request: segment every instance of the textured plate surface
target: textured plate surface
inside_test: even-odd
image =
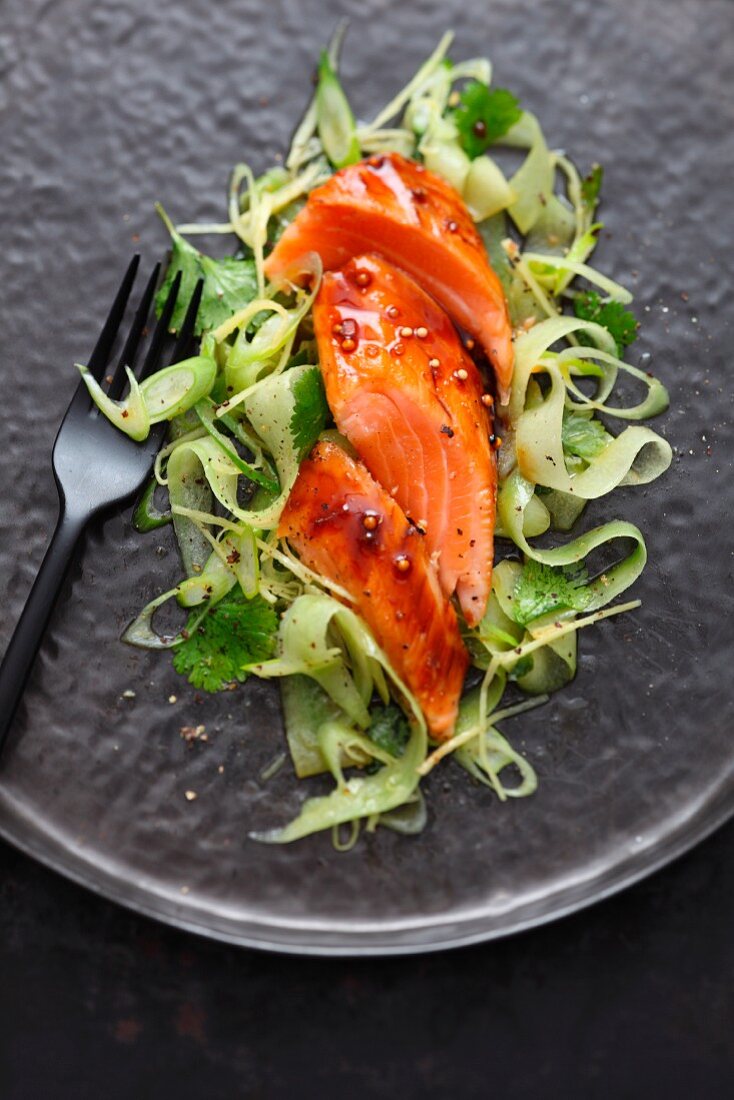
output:
[[[451,764],[428,782],[430,826],[415,840],[381,831],[344,856],[334,853],[328,835],[280,849],[251,843],[246,832],[289,819],[303,796],[287,767],[265,784],[258,774],[282,746],[277,694],[259,682],[204,702],[172,673],[168,657],[142,654],[119,645],[120,629],[148,598],[178,578],[168,533],[137,536],[124,513],[92,528],[59,603],[0,768],[0,830],[7,838],[72,877],[137,909],[217,937],[292,951],[346,952],[419,950],[499,935],[577,908],[641,876],[704,836],[734,808],[732,704],[732,479],[731,347],[733,62],[734,5],[723,0],[578,0],[388,3],[384,0],[173,3],[7,0],[0,43],[3,79],[0,95],[3,381],[0,648],[7,643],[54,524],[55,498],[49,459],[52,438],[75,383],[72,361],[86,357],[131,250],[152,261],[167,245],[152,208],[157,198],[179,219],[221,218],[228,169],[242,158],[262,169],[284,145],[307,96],[312,63],[339,15],[353,18],[343,70],[365,116],[403,82],[449,24],[459,32],[455,55],[491,54],[498,84],[511,86],[541,118],[547,136],[585,167],[598,158],[606,167],[600,266],[633,288],[643,329],[633,362],[645,351],[671,391],[673,409],[659,424],[677,452],[670,474],[650,489],[619,491],[610,505],[589,508],[587,524],[621,514],[644,527],[651,563],[636,590],[643,609],[583,636],[579,678],[547,706],[505,728],[538,769],[541,787],[533,799],[500,805]],[[181,726],[206,724],[209,740],[189,748],[178,734]]]

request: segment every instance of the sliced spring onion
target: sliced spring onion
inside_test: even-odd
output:
[[[93,401],[104,415],[118,428],[135,441],[141,441],[147,438],[150,428],[150,420],[146,404],[139,385],[130,368],[125,365],[125,371],[130,387],[128,397],[122,401],[111,400],[91,374],[86,366],[76,363],[77,367]]]
[[[140,390],[146,405],[151,425],[163,420],[170,420],[187,411],[211,391],[217,372],[217,365],[211,357],[196,356],[173,365],[155,373],[141,383]]]
[[[177,585],[176,598],[180,605],[189,608],[197,606],[203,603],[215,604],[234,587],[236,580],[233,570],[227,566],[218,553],[212,553],[209,558],[202,573],[188,578]]]
[[[189,608],[201,606],[201,617],[194,619],[194,626],[198,624],[210,608],[223,598],[236,582],[233,572],[227,568],[218,554],[212,553],[201,574],[184,580],[170,590],[150,601],[123,633],[122,640],[128,644],[142,648],[167,649],[179,644],[189,635],[183,629],[172,635],[160,635],[153,629],[153,617],[158,608],[173,597],[181,606]]]
[[[103,413],[117,427],[134,440],[141,441],[147,437],[151,425],[164,420],[171,420],[185,412],[210,391],[215,381],[217,370],[215,360],[202,356],[197,356],[156,372],[139,385],[129,368],[125,367],[131,391],[123,402],[112,401],[104,392],[85,367],[77,364],[92,398]]]
[[[328,52],[324,50],[321,55],[318,71],[318,84],[316,94],[316,126],[325,152],[330,162],[338,169],[359,161],[361,154],[353,112],[329,58]]]
[[[157,609],[172,598],[178,595],[178,588],[174,588],[162,594],[149,602],[123,632],[121,640],[127,644],[141,648],[160,650],[172,648],[185,640],[188,635],[184,627],[175,634],[163,635],[158,634],[153,627],[153,618]],[[208,612],[208,604],[201,609],[199,616],[194,621],[194,626],[198,624]]]
[[[156,479],[152,478],[143,491],[135,508],[132,519],[133,527],[142,534],[169,524],[173,518],[170,509],[163,512],[156,507],[154,501],[154,495],[158,485]]]
[[[321,143],[316,134],[317,116],[316,95],[314,93],[294,133],[286,160],[286,168],[294,173],[305,163],[322,153]],[[327,50],[330,63],[334,70],[338,69],[340,52],[349,22],[344,18],[337,25],[330,39]]]

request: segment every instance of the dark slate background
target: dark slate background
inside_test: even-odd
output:
[[[734,825],[729,825],[676,864],[617,898],[552,926],[490,945],[424,958],[356,961],[279,958],[210,943],[152,923],[96,898],[0,844],[0,1100],[54,1100],[325,1097],[575,1097],[626,1100],[643,1096],[726,1098],[734,1091],[734,937]],[[0,112],[9,105],[20,118],[30,97],[74,140],[50,142],[47,163],[28,162],[23,210],[3,208],[3,217],[23,221],[28,257],[14,295],[37,308],[44,286],[54,281],[63,315],[48,322],[78,332],[74,347],[88,345],[94,325],[89,303],[108,296],[120,265],[108,270],[103,286],[87,286],[79,276],[85,258],[98,271],[113,242],[154,231],[150,162],[176,162],[176,132],[156,124],[155,95],[170,96],[171,80],[192,77],[180,90],[183,111],[201,134],[217,131],[219,160],[186,165],[172,185],[186,214],[219,217],[222,168],[240,156],[242,127],[265,162],[272,154],[268,124],[303,81],[303,68],[282,73],[282,94],[275,94],[267,65],[257,64],[253,85],[247,59],[262,48],[258,28],[265,19],[293,38],[307,18],[309,38],[300,45],[306,67],[316,25],[325,39],[338,13],[392,20],[396,42],[412,61],[418,59],[412,31],[424,16],[462,24],[463,5],[404,0],[397,11],[382,0],[280,0],[216,4],[207,18],[208,40],[227,37],[225,66],[201,72],[195,26],[184,1],[147,6],[139,0],[5,0],[0,19]],[[699,86],[715,89],[720,58],[733,47],[725,0],[630,0],[643,32],[678,41],[684,25],[718,62],[695,76]],[[64,219],[88,216],[75,199],[74,181],[100,176],[98,216],[108,220],[69,274],[69,257],[44,243],[64,236]],[[519,32],[546,34],[553,21],[547,12],[565,12],[566,41],[589,31],[588,3],[538,0],[515,18]],[[41,464],[19,470],[12,494],[43,500],[50,510],[53,486]],[[205,116],[205,91],[215,79],[230,89],[246,87],[249,106],[268,96],[271,104],[242,122],[234,97],[226,93]],[[16,563],[12,590],[19,607],[48,534],[39,528],[29,535],[28,556]],[[149,164],[124,142],[125,120],[151,112]],[[124,70],[127,97],[113,103],[93,90],[106,87],[111,66]],[[137,203],[130,228],[117,197],[135,176]],[[661,104],[661,125],[671,139],[671,163],[676,160],[678,125]],[[470,0],[470,22],[488,24],[489,0]],[[72,102],[57,95],[58,81],[70,79],[84,91]],[[601,96],[592,72],[574,74],[579,87]],[[607,18],[608,35],[599,50],[625,48]],[[40,373],[46,349],[29,347],[28,359]],[[7,323],[18,339],[23,319],[14,314]],[[5,134],[17,157],[22,133]],[[52,181],[61,177],[70,187],[63,195]],[[577,137],[593,150],[593,132]],[[9,425],[10,445],[23,426]],[[497,57],[501,44],[481,42]]]
[[[734,937],[734,823],[675,864],[618,897],[554,925],[501,942],[433,956],[355,961],[275,957],[204,941],[140,918],[80,890],[6,847],[0,846],[0,1096],[5,1100],[285,1100],[292,1098],[500,1098],[614,1100],[663,1097],[667,1100],[725,1100],[734,1088]]]

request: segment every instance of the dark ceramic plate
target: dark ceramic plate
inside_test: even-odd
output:
[[[718,826],[733,810],[731,517],[733,513],[731,363],[733,55],[722,51],[734,33],[734,5],[720,0],[610,0],[387,3],[375,0],[190,3],[60,4],[10,0],[4,16],[0,184],[4,222],[2,255],[3,420],[0,473],[5,490],[0,563],[3,591],[2,641],[9,637],[49,536],[56,508],[48,458],[54,433],[76,381],[71,363],[88,352],[122,269],[134,247],[153,260],[166,246],[151,206],[159,198],[177,218],[219,218],[228,168],[240,158],[263,168],[283,146],[308,92],[312,62],[339,15],[353,17],[344,75],[366,115],[406,78],[449,24],[458,29],[457,55],[492,54],[498,83],[512,86],[541,117],[547,135],[585,167],[598,158],[606,165],[600,266],[634,288],[644,328],[634,356],[647,352],[671,391],[672,409],[660,424],[677,452],[670,474],[651,488],[617,492],[611,505],[589,508],[588,523],[622,513],[647,531],[651,564],[636,589],[643,609],[583,635],[578,680],[546,707],[506,727],[539,771],[540,787],[535,798],[502,806],[451,764],[429,781],[430,826],[417,840],[381,831],[344,856],[334,853],[327,835],[282,849],[252,843],[246,833],[290,818],[302,794],[287,767],[266,784],[258,775],[282,745],[277,694],[258,682],[202,702],[172,673],[168,658],[131,651],[117,641],[123,625],[148,598],[178,576],[168,534],[137,536],[124,512],[93,528],[58,606],[0,769],[0,832],[12,842],[78,881],[133,908],[213,937],[291,952],[367,953],[427,950],[498,936],[560,915],[611,893],[665,863]],[[209,741],[187,748],[178,730],[206,725]]]

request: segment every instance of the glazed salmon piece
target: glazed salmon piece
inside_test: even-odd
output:
[[[489,440],[491,424],[480,375],[443,310],[410,277],[380,257],[369,255],[352,258],[341,271],[326,273],[314,305],[314,325],[328,402],[338,427],[356,449],[373,476],[391,494],[413,523],[424,532],[426,549],[437,568],[444,593],[449,596],[456,592],[468,625],[476,625],[482,618],[490,594],[497,482],[496,458]]]
[[[355,460],[336,444],[320,441],[303,463],[280,520],[279,535],[287,538],[307,566],[344,587],[354,599],[355,611],[364,619],[401,679],[416,696],[434,739],[444,739],[452,735],[468,661],[455,612],[440,589],[421,537],[393,499],[375,482],[364,465]]]
[[[272,278],[284,271],[307,251],[319,252],[325,269],[341,268],[354,255],[374,249],[412,275],[443,307],[456,322],[480,342],[494,368],[502,401],[508,398],[513,366],[513,350],[508,310],[499,279],[491,267],[482,242],[464,202],[454,188],[416,162],[391,152],[344,168],[312,192],[305,206],[285,231],[265,264],[265,271]]]

